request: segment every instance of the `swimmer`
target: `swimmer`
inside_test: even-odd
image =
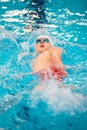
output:
[[[49,37],[47,36],[40,36],[36,39],[35,50],[37,51],[38,55],[34,60],[33,65],[33,72],[34,74],[37,73],[40,75],[42,80],[49,79],[53,78],[59,81],[60,82],[61,82],[63,78],[67,76],[67,71],[66,73],[65,68],[62,62],[62,57],[61,59],[62,53],[62,49],[58,47],[53,46]]]
[[[53,45],[49,37],[47,36],[42,36],[42,35],[38,37],[35,42],[36,42],[35,45],[35,49],[38,54],[38,56],[34,59],[33,64],[33,74],[39,74],[41,78],[40,83],[41,84],[37,86],[33,89],[35,90],[39,90],[44,88],[45,87],[45,83],[48,82],[48,84],[51,80],[49,79],[54,79],[54,82],[58,81],[58,83],[59,87],[66,88],[70,88],[70,90],[74,90],[78,88],[72,84],[62,84],[63,78],[67,76],[69,74],[65,71],[65,67],[63,63],[62,62],[62,49],[58,47],[53,46]]]

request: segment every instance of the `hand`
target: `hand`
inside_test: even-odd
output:
[[[60,69],[64,70],[65,68],[66,67],[62,64],[58,64],[56,67],[59,69]]]
[[[58,63],[57,68],[60,72],[61,74],[61,76],[65,77],[69,74],[65,71],[65,66],[63,64],[59,64]]]

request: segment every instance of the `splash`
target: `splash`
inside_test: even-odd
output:
[[[0,26],[0,33],[3,33],[5,36],[6,37],[8,38],[15,43],[16,43],[17,46],[19,46],[16,39],[16,35],[11,31],[6,30],[3,26]]]
[[[62,112],[70,112],[71,114],[77,112],[75,111],[82,112],[83,112],[87,110],[87,106],[85,106],[85,105],[87,98],[87,97],[84,96],[78,93],[72,91],[72,87],[68,85],[67,88],[64,84],[60,85],[56,80],[52,79],[48,80],[46,80],[44,84],[44,87],[37,90],[33,90],[31,94],[32,104],[33,107],[37,107],[38,104],[41,100],[41,102],[45,102],[47,104],[49,111],[52,110],[53,110],[53,112],[57,114],[57,113]]]

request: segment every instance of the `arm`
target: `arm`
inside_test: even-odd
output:
[[[62,49],[61,48],[53,47],[51,50],[51,52],[52,64],[59,68],[62,67],[63,67],[62,58],[61,59],[62,55]]]
[[[37,64],[36,57],[33,61],[32,65],[33,73],[34,75],[37,71],[37,67],[36,62]]]
[[[65,68],[62,62],[62,49],[55,47],[53,47],[51,51],[52,63],[52,65],[59,69],[60,71],[62,76],[65,77],[68,75],[66,71],[65,72]]]

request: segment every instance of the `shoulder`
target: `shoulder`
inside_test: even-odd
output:
[[[55,52],[62,53],[62,48],[54,46],[53,45],[50,49],[51,52]]]

